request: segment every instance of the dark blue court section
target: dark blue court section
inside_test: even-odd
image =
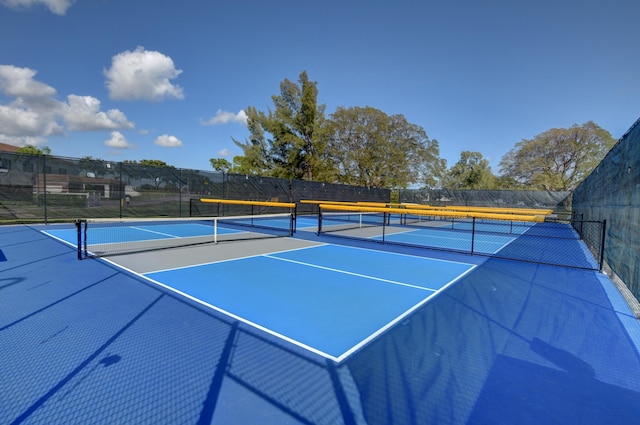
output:
[[[639,324],[607,277],[596,272],[493,259],[488,259],[396,326],[339,364],[177,296],[100,260],[77,261],[74,249],[25,226],[0,227],[0,242],[7,261],[0,263],[0,423],[16,424],[157,423],[213,424],[248,423],[271,424],[484,424],[501,425],[524,424],[593,425],[634,424],[640,416]]]

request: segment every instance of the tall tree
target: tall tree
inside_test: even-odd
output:
[[[567,129],[555,128],[546,131],[529,140],[525,139],[515,145],[513,149],[503,156],[500,165],[503,175],[514,179],[519,182],[538,189],[549,190],[573,190],[597,165],[616,142],[609,132],[590,121],[579,126],[575,125]]]
[[[488,160],[484,159],[480,152],[464,151],[460,153],[460,160],[449,169],[443,182],[443,186],[449,189],[473,190],[492,189],[496,186],[496,179],[491,170]]]
[[[309,81],[307,73],[303,71],[299,77],[298,83],[285,79],[280,85],[280,95],[271,96],[275,109],[264,113],[253,107],[246,108],[247,122],[250,133],[249,140],[244,142],[234,141],[243,151],[244,157],[236,159],[240,168],[248,174],[257,174],[294,179],[304,179],[311,180],[316,178],[316,172],[322,165],[320,158],[322,151],[320,136],[320,129],[323,123],[325,106],[317,104],[318,91],[316,82]]]
[[[329,137],[328,153],[338,171],[338,178],[340,182],[371,187],[403,188],[414,183],[431,183],[442,163],[439,154],[438,141],[428,139],[426,132],[419,126],[409,123],[403,115],[389,116],[380,110],[370,107],[356,107],[348,108],[340,107],[331,116],[327,130]]]

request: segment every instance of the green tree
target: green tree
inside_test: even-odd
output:
[[[530,187],[545,190],[573,190],[598,164],[615,143],[615,139],[605,130],[590,121],[579,126],[575,125],[567,129],[555,128],[546,131],[529,140],[525,139],[517,143],[513,149],[503,156],[500,165],[502,174]]]
[[[480,152],[465,151],[461,152],[459,161],[449,169],[443,181],[443,187],[448,189],[473,190],[492,189],[496,187],[496,179],[491,170],[488,160],[484,159]]]
[[[424,130],[419,126],[409,123],[403,115],[390,116],[379,110],[371,107],[356,107],[348,108],[340,107],[331,116],[327,127],[328,143],[327,151],[333,166],[337,168],[338,182],[371,187],[404,188],[414,183],[433,184],[444,163],[439,157],[439,148],[437,140],[430,140]]]
[[[225,172],[229,172],[232,168],[232,164],[227,160],[223,158],[212,158],[211,157],[210,162],[212,166],[216,171]]]
[[[38,148],[34,146],[30,145],[26,145],[16,150],[16,153],[20,154],[33,155],[48,155],[52,152],[50,148],[45,146],[41,148]]]
[[[234,143],[243,150],[244,155],[234,157],[233,161],[234,165],[234,172],[241,174],[270,176],[273,168],[269,153],[269,144],[266,138],[261,122],[266,121],[266,115],[258,110],[254,107],[248,107],[245,112],[247,116],[247,125],[250,135],[248,139],[243,143],[233,139]]]
[[[280,85],[280,95],[273,95],[274,110],[262,112],[253,107],[246,108],[247,124],[251,135],[245,142],[233,141],[243,150],[244,159],[238,158],[239,173],[269,175],[275,177],[312,180],[317,177],[316,169],[321,168],[322,164],[320,160],[322,149],[319,131],[323,123],[325,106],[317,104],[317,83],[309,81],[307,73],[303,71],[299,77],[298,83],[285,79]]]

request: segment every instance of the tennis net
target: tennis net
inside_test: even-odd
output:
[[[506,212],[467,211],[361,207],[354,205],[320,204],[318,219],[318,235],[331,236],[382,243],[457,252],[466,254],[492,256],[507,259],[588,269],[601,269],[602,248],[599,252],[590,252],[575,229],[576,223],[549,221],[542,215],[504,213]],[[600,233],[603,223],[588,223],[592,233]]]
[[[87,219],[75,221],[78,234],[78,252],[80,258],[97,257],[181,247],[222,242],[292,236],[294,229],[294,215],[289,213],[241,216],[184,218],[114,219]]]

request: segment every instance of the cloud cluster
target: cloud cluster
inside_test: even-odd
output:
[[[112,109],[105,112],[100,109],[101,102],[96,98],[88,96],[69,95],[66,101],[60,101],[55,98],[56,90],[52,87],[35,79],[37,71],[27,68],[21,68],[10,65],[0,65],[0,93],[10,99],[7,104],[0,104],[0,141],[16,145],[30,144],[34,145],[43,144],[48,136],[64,133],[68,130],[83,131],[94,131],[124,129],[130,129],[135,127],[120,110]]]
[[[131,143],[127,140],[123,134],[118,131],[111,131],[110,139],[106,140],[104,144],[109,147],[117,149],[134,149],[136,146]]]
[[[64,100],[58,100],[56,89],[36,79],[37,70],[9,65],[0,65],[0,142],[21,146],[26,145],[43,145],[49,136],[65,134],[70,131],[107,131],[111,134],[104,144],[115,149],[131,149],[136,147],[119,130],[135,129],[134,123],[119,109],[102,110],[101,101],[95,97],[71,94]],[[110,98],[114,100],[140,100],[156,102],[168,99],[184,99],[183,88],[171,82],[182,73],[169,56],[157,51],[150,51],[140,46],[134,50],[121,52],[112,57],[111,66],[103,71]],[[76,0],[0,0],[0,4],[12,7],[29,7],[37,3],[47,4],[53,12],[63,14]],[[244,110],[234,113],[219,109],[213,117],[199,122],[203,125],[210,126],[233,124],[247,125],[247,116]],[[183,142],[175,136],[163,134],[153,142],[158,146],[172,148],[183,146]],[[8,100],[3,103],[3,97]]]
[[[242,110],[235,114],[231,112],[223,111],[218,109],[215,115],[211,118],[207,120],[201,120],[201,124],[211,126],[228,124],[229,123],[236,123],[246,125],[247,121],[247,116],[244,110]]]
[[[181,140],[174,136],[165,134],[158,137],[154,142],[154,144],[155,144],[162,147],[168,147],[170,148],[181,147],[183,144]]]
[[[67,10],[77,0],[0,0],[0,4],[11,8],[18,9],[28,8],[32,7],[36,5],[43,5],[49,9],[53,13],[59,15],[65,15]]]
[[[116,100],[136,100],[159,101],[169,98],[184,99],[182,87],[170,83],[183,72],[176,68],[171,58],[157,51],[148,51],[139,46],[133,51],[125,51],[113,56],[111,67],[104,72],[107,82],[110,98]]]

